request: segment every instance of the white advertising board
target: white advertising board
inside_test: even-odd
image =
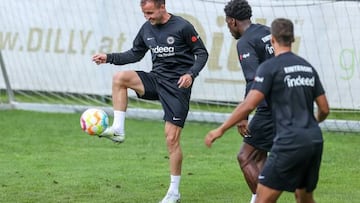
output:
[[[124,51],[131,48],[134,37],[145,20],[141,11],[138,0],[133,1],[123,0],[79,0],[75,1],[65,0],[61,1],[51,0],[12,0],[1,4],[0,20],[2,27],[0,31],[0,46],[11,84],[13,89],[67,92],[106,95],[111,94],[111,82],[113,73],[123,69],[151,70],[151,62],[149,53],[141,62],[119,67],[107,64],[98,66],[91,62],[91,55],[98,52],[115,52]],[[343,108],[360,109],[360,103],[360,21],[359,2],[342,2],[318,4],[300,4],[278,5],[280,1],[250,1],[253,9],[253,22],[258,22],[269,25],[274,18],[283,17],[291,19],[295,24],[296,42],[292,50],[305,58],[317,69],[321,78],[332,108]],[[177,0],[167,0],[167,8],[169,12],[182,16],[193,23],[206,45],[210,55],[208,63],[195,82],[192,98],[199,100],[208,100],[237,102],[243,100],[244,90],[244,79],[238,60],[235,46],[236,42],[232,37],[225,23],[223,9],[227,1]],[[0,77],[0,88],[6,88],[2,77]]]

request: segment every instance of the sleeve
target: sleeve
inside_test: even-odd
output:
[[[246,43],[238,43],[237,46],[238,53],[242,69],[246,83],[245,93],[244,97],[246,97],[251,88],[257,70],[260,64],[259,62],[259,58],[258,54],[255,49],[255,47],[250,44],[250,42]]]
[[[107,61],[105,62],[117,65],[122,65],[137,62],[141,60],[145,55],[148,50],[148,48],[144,42],[142,37],[143,33],[143,27],[142,27],[135,38],[133,42],[133,47],[129,50],[124,52],[118,53],[111,53],[107,54]]]
[[[247,83],[253,80],[257,69],[260,64],[259,61],[259,54],[256,50],[256,48],[252,42],[248,41],[243,41],[240,39],[237,44],[237,48],[238,56],[244,75],[245,79]]]
[[[313,95],[314,93],[314,98],[316,98],[321,95],[326,93],[325,92],[325,91],[323,87],[317,72],[315,69],[313,69],[314,73],[315,81],[315,85],[313,91],[314,89]]]
[[[270,28],[268,27],[264,27],[265,30],[264,31],[260,37],[259,35],[258,42],[258,46],[256,47],[260,47],[260,50],[257,50],[259,57],[259,63],[261,63],[268,59],[272,58],[274,55],[274,50],[271,44],[271,35]]]
[[[208,53],[204,44],[198,33],[196,31],[194,27],[189,23],[188,24],[183,31],[183,35],[185,39],[185,41],[188,45],[195,56],[195,61],[193,65],[187,73],[189,73],[194,79],[204,67],[207,61],[208,57]]]
[[[270,67],[266,67],[268,63],[264,63],[260,65],[256,73],[253,84],[251,88],[251,89],[255,89],[261,92],[265,95],[265,97],[270,93],[273,81],[273,73],[271,72],[272,68]]]

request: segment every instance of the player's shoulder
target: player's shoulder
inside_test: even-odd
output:
[[[290,53],[294,54],[292,55],[302,61],[305,65],[310,66],[312,66],[309,61],[306,61],[308,60],[303,57],[292,52]]]
[[[279,71],[281,71],[281,67],[285,66],[284,65],[284,61],[278,57],[274,56],[276,57],[272,57],[266,60],[259,65],[258,69],[262,71],[263,72],[268,72],[274,74]]]
[[[291,51],[280,55],[280,57],[278,58],[281,58],[285,63],[287,63],[285,62],[290,63],[289,61],[293,61],[291,62],[296,63],[299,65],[305,66],[312,67],[312,66],[306,59],[299,55]]]
[[[271,35],[270,28],[264,25],[260,24],[251,24],[251,25],[245,33],[240,39],[243,38],[243,41],[253,42],[256,44],[262,42],[261,44],[266,43],[270,43]]]
[[[259,35],[270,34],[270,27],[267,26],[262,24],[251,24],[251,26],[249,28],[250,33],[253,35]]]
[[[274,65],[275,64],[279,63],[276,57],[272,57],[268,59],[261,63],[259,67],[262,66],[266,67],[270,67]]]
[[[172,14],[171,13],[171,18],[169,19],[179,25],[188,26],[186,25],[191,25],[191,23],[186,19],[184,17]]]
[[[145,29],[152,29],[153,26],[152,25],[150,22],[150,20],[149,22],[148,20],[144,22],[140,28],[140,32],[141,31]]]
[[[257,23],[252,23],[252,27],[256,28],[257,29],[265,30],[266,31],[270,31],[270,27],[269,26]]]

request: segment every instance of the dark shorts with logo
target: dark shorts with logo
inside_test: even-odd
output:
[[[285,146],[281,149],[274,145],[267,159],[263,169],[259,176],[259,183],[276,190],[283,191],[293,192],[297,189],[304,189],[308,192],[312,192],[316,187],[318,181],[323,149],[323,143],[317,143],[306,147],[290,148]]]
[[[274,132],[274,125],[273,120],[270,109],[265,110],[259,109],[261,110],[257,110],[255,114],[250,121],[249,126],[248,124],[249,133],[250,137],[244,137],[244,142],[254,147],[254,148],[269,152],[272,146],[275,133]]]
[[[175,125],[180,127],[184,127],[185,121],[187,117],[189,109],[189,104],[191,93],[191,88],[178,88],[177,80],[172,80],[159,78],[153,73],[149,73],[142,71],[136,71],[142,82],[145,88],[145,92],[143,96],[137,95],[140,99],[153,100],[159,100],[162,105],[164,111],[164,115],[163,119]]]

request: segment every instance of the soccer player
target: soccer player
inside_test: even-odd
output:
[[[264,25],[257,24],[253,24],[250,19],[252,15],[252,9],[246,0],[232,0],[226,4],[224,9],[226,17],[226,22],[233,37],[238,40],[237,43],[237,50],[240,62],[246,82],[245,96],[247,95],[253,82],[256,71],[259,65],[266,60],[274,56],[273,49],[270,42],[270,28]],[[238,131],[243,137],[243,143],[237,157],[239,165],[243,173],[245,179],[252,193],[250,203],[254,203],[256,196],[257,178],[264,164],[273,142],[274,134],[273,126],[274,126],[270,108],[264,100],[257,107],[256,112],[249,124],[247,118],[237,124]]]
[[[258,69],[255,77],[254,84],[243,102],[239,104],[228,119],[216,129],[209,132],[205,138],[205,143],[209,148],[215,140],[219,138],[231,127],[235,125],[244,118],[265,98],[272,110],[272,114],[275,120],[275,137],[273,146],[258,179],[256,203],[271,203],[277,200],[283,191],[295,192],[295,197],[297,202],[304,202],[310,203],[314,202],[313,193],[317,185],[323,148],[323,142],[322,133],[318,123],[326,119],[329,112],[329,107],[325,93],[317,72],[312,65],[302,58],[291,52],[291,45],[294,40],[293,24],[289,19],[280,18],[274,20],[271,25],[271,42],[275,52],[275,57],[262,63]],[[314,115],[314,100],[318,108],[316,115]]]
[[[180,202],[179,184],[181,176],[182,156],[182,152],[180,144],[180,138],[181,132],[188,114],[191,91],[194,80],[205,65],[208,57],[208,53],[201,39],[193,26],[187,21],[180,17],[167,12],[165,5],[165,0],[141,0],[140,5],[143,13],[147,21],[143,24],[133,42],[133,46],[130,50],[120,53],[96,54],[91,58],[96,64],[109,63],[117,65],[122,65],[136,62],[142,59],[149,49],[151,53],[153,65],[150,72],[127,70],[118,72],[113,76],[112,89],[112,94],[114,113],[114,121],[111,127],[106,130],[101,136],[108,138],[116,142],[123,142],[125,138],[124,123],[128,99],[127,90],[129,88],[135,91],[139,98],[151,100],[159,100],[162,105],[164,111],[165,131],[165,136],[169,155],[170,173],[171,182],[167,193],[161,202]]]

